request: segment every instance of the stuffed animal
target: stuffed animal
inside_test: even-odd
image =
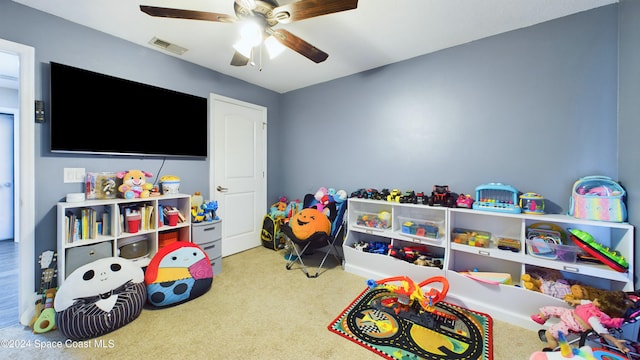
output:
[[[523,285],[526,289],[538,292],[541,292],[542,280],[534,275],[527,273],[526,273],[521,276],[521,279],[523,283]]]
[[[276,220],[281,220],[287,217],[286,214],[287,205],[286,201],[287,201],[286,197],[282,196],[283,197],[280,197],[279,201],[271,205],[269,212],[269,216],[273,219]]]
[[[571,290],[570,294],[567,294],[564,299],[565,301],[569,302],[581,300],[588,300],[592,301],[602,294],[608,291],[597,288],[589,286],[576,284],[571,286],[570,290]]]
[[[140,170],[130,170],[116,173],[118,178],[122,179],[123,183],[117,188],[123,195],[124,199],[141,198],[146,198],[150,196],[150,191],[153,187],[152,183],[147,183],[145,177],[152,177],[152,174],[148,172]]]
[[[293,233],[297,238],[299,240],[306,240],[314,234],[318,232],[323,232],[328,235],[331,231],[331,224],[328,217],[314,208],[306,208],[295,214],[291,219],[290,224]]]

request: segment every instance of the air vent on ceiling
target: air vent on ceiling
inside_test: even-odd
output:
[[[178,55],[181,55],[187,51],[187,49],[177,45],[171,43],[164,40],[153,37],[149,42],[150,44],[164,49],[170,52],[174,53]]]

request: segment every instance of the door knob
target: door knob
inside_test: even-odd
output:
[[[224,192],[228,191],[228,188],[223,187],[219,186],[217,186],[216,190],[220,192]]]

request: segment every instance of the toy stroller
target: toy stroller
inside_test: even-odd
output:
[[[608,333],[617,339],[624,339],[627,347],[630,351],[624,355],[615,345],[611,344],[602,336],[595,331],[591,330],[580,333],[579,342],[580,347],[587,345],[606,353],[608,357],[602,357],[604,358],[619,359],[640,360],[640,343],[638,338],[640,327],[640,294],[636,292],[627,293],[629,300],[633,302],[624,318],[623,324],[618,328],[610,328]]]

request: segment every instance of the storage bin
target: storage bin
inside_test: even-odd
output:
[[[472,230],[460,228],[455,228],[452,232],[452,241],[455,243],[478,247],[482,247],[486,248],[489,247],[491,238],[491,233],[486,231]]]
[[[509,250],[515,252],[520,252],[521,248],[521,244],[520,240],[507,237],[499,236],[497,238],[497,245],[498,249],[505,250]]]
[[[390,212],[382,211],[378,214],[361,212],[355,211],[356,217],[356,225],[359,226],[378,229],[388,229],[391,225],[391,216]]]
[[[444,226],[444,221],[432,221],[421,219],[415,219],[404,217],[398,217],[400,224],[400,229],[402,233],[416,236],[432,238],[436,239],[440,236],[442,227]]]
[[[577,255],[583,251],[577,246],[558,244],[543,241],[544,239],[535,237],[537,238],[531,238],[526,240],[527,246],[527,253],[532,256],[545,259],[556,260],[565,262],[574,263],[577,261]]]
[[[132,236],[124,239],[118,242],[119,256],[128,259],[132,260],[144,257],[149,254],[149,244],[147,236]]]
[[[159,233],[158,238],[158,244],[159,248],[161,248],[178,241],[178,232],[176,231],[169,231],[165,232]]]

